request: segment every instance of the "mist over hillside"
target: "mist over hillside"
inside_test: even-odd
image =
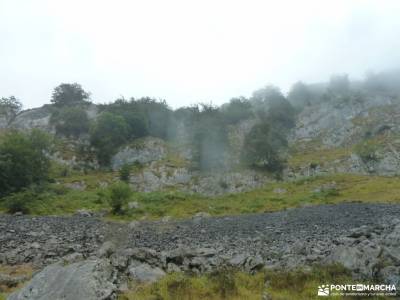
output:
[[[314,136],[303,138],[314,139],[325,130],[339,130],[344,124],[342,119],[362,117],[373,107],[395,105],[399,103],[400,87],[400,70],[393,70],[377,73],[369,73],[364,81],[351,81],[347,75],[333,75],[328,83],[307,84],[300,82],[295,83],[286,97],[277,87],[269,86],[256,90],[250,98],[240,97],[234,98],[219,107],[206,103],[171,110],[166,101],[146,97],[138,99],[118,99],[107,104],[93,105],[88,94],[79,84],[62,84],[54,90],[52,104],[39,108],[20,112],[20,107],[13,108],[3,97],[1,124],[3,128],[40,128],[55,134],[56,138],[67,139],[90,146],[81,155],[95,157],[96,163],[104,167],[110,166],[112,156],[116,154],[119,148],[128,145],[138,139],[150,136],[164,140],[186,149],[186,157],[192,162],[192,167],[201,170],[209,170],[215,168],[233,168],[239,165],[266,170],[278,174],[284,169],[288,156],[289,144],[294,145],[306,131],[314,130]],[[331,120],[320,124],[315,128],[309,126],[304,130],[304,121],[328,110]],[[341,137],[354,144],[360,141],[360,136],[354,138],[349,135]],[[380,130],[364,126],[362,134],[367,135],[369,130]],[[382,124],[387,121],[382,116]]]

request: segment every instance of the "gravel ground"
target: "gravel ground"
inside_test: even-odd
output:
[[[323,240],[327,238],[331,239],[345,234],[352,228],[359,227],[363,225],[372,226],[380,224],[387,219],[400,218],[400,205],[350,203],[346,204],[312,206],[287,210],[278,212],[224,217],[200,218],[175,222],[140,223],[135,230],[127,232],[129,238],[124,241],[133,246],[143,246],[160,250],[169,250],[175,248],[177,244],[190,246],[195,245],[214,244],[228,247],[249,247],[248,241],[261,240],[266,244],[283,243],[289,243],[299,240],[316,239]]]
[[[212,247],[224,253],[243,253],[260,254],[264,257],[273,257],[282,253],[288,253],[294,248],[308,244],[316,245],[320,243],[322,248],[327,248],[332,241],[346,235],[350,229],[364,225],[375,226],[394,218],[400,218],[400,205],[351,203],[334,205],[313,206],[270,213],[223,217],[195,218],[189,220],[162,222],[143,222],[127,224],[106,222],[90,217],[64,217],[50,216],[40,217],[0,215],[0,263],[12,264],[32,261],[47,264],[73,252],[78,252],[86,256],[93,254],[104,241],[110,240],[120,247],[146,247],[161,251],[175,249],[180,245],[191,247]]]

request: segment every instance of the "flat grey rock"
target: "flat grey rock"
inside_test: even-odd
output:
[[[89,260],[64,266],[61,264],[55,264],[48,266],[40,272],[35,275],[32,279],[25,287],[9,296],[7,300],[103,300],[112,299],[117,286],[113,285],[113,269],[107,260]]]

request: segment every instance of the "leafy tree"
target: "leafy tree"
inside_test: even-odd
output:
[[[273,172],[279,172],[283,169],[284,161],[281,155],[280,156],[281,151],[287,147],[287,141],[284,135],[273,129],[269,122],[263,122],[255,125],[245,138],[244,147],[242,151],[242,161],[248,166],[267,170]]]
[[[81,107],[78,106],[74,107],[64,107],[59,110],[56,110],[51,116],[51,123],[55,125],[56,132],[63,135],[68,136],[72,136],[77,137],[89,131],[89,120],[86,111]]]
[[[128,126],[124,118],[120,116],[107,112],[103,112],[94,123],[90,129],[90,139],[91,143],[97,150],[97,155],[98,159],[101,164],[105,165],[109,164],[111,157],[119,147],[127,141],[129,135]]]
[[[54,89],[52,95],[51,102],[57,106],[61,106],[81,104],[86,104],[90,103],[89,98],[90,94],[83,89],[80,84],[76,83],[68,84],[70,83],[62,83]]]
[[[235,98],[231,99],[229,103],[222,106],[221,110],[225,119],[228,124],[234,124],[246,119],[247,119],[253,116],[252,108],[251,104],[246,98],[242,97],[238,98]]]
[[[118,182],[109,187],[109,200],[114,214],[122,214],[123,212],[123,207],[127,202],[131,196],[132,195],[132,191],[128,184],[124,182]]]
[[[5,98],[6,97],[0,98],[0,117],[4,117],[8,126],[15,118],[22,108],[22,103],[17,99],[13,96],[9,96],[11,97]]]
[[[129,101],[124,99],[118,99],[113,103],[102,107],[103,111],[112,113],[123,117],[128,125],[129,138],[132,139],[148,135],[161,138],[167,138],[170,125],[170,120],[172,113],[165,101],[160,101],[147,97],[137,99],[131,98]]]
[[[112,114],[118,115],[124,118],[128,126],[129,135],[129,139],[133,139],[145,136],[149,133],[149,124],[148,119],[145,112],[136,105],[135,100],[128,101],[122,98],[123,99],[117,99],[114,103],[107,105],[104,109],[104,111],[114,113]]]
[[[125,120],[128,126],[129,138],[132,139],[143,137],[147,135],[149,131],[148,127],[149,127],[147,120],[145,115],[138,113],[133,113],[125,112],[120,115],[125,119]]]
[[[13,130],[6,133],[2,138],[0,145],[0,197],[10,193],[19,191],[33,184],[38,184],[47,180],[50,166],[50,162],[47,154],[50,150],[51,145],[49,136],[45,133],[37,129],[34,129],[28,133],[25,133]]]
[[[262,121],[268,120],[269,124],[274,128],[280,131],[286,132],[288,129],[292,128],[295,124],[295,111],[289,101],[284,97],[279,88],[272,86],[268,86],[253,93],[252,100],[256,113]]]
[[[168,134],[168,131],[171,114],[171,111],[165,101],[165,100],[160,101],[147,97],[136,100],[133,97],[131,100],[132,105],[136,107],[138,111],[142,112],[146,116],[148,127],[148,134],[152,136],[162,138],[166,138]]]
[[[266,118],[273,128],[277,129],[278,131],[282,131],[283,134],[286,134],[288,130],[295,126],[296,116],[295,111],[292,105],[284,97],[282,98],[270,101],[270,106],[266,114]]]

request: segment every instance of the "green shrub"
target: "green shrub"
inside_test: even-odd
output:
[[[139,170],[138,171],[143,169],[145,165],[139,161],[137,160],[135,161],[134,162],[132,166],[135,170]]]
[[[22,108],[22,103],[17,99],[13,96],[11,96],[7,98],[2,97],[1,99],[0,97],[0,116],[5,118],[7,124],[10,124],[15,118]]]
[[[127,164],[124,164],[119,171],[119,177],[121,181],[128,183],[129,181],[131,169],[132,168],[131,165]]]
[[[66,195],[70,190],[69,188],[61,184],[56,184],[58,185],[49,185],[48,190],[50,192],[54,194],[59,196],[62,195]]]
[[[40,130],[35,129],[28,132],[23,132],[12,130],[3,135],[0,144],[0,196],[4,196],[11,193],[20,191],[28,187],[33,184],[39,184],[49,179],[50,161],[47,154],[50,152],[50,139],[48,135]]]
[[[97,157],[99,161],[103,166],[109,164],[111,157],[116,151],[119,147],[127,141],[129,133],[128,130],[128,126],[124,118],[118,115],[107,112],[101,114],[93,125],[90,130],[90,140],[92,145],[96,148],[97,152]]]
[[[226,189],[229,187],[228,183],[225,181],[221,179],[218,183],[221,188]]]
[[[291,128],[295,127],[295,111],[290,103],[283,95],[279,88],[272,86],[265,86],[267,87],[258,90],[253,93],[251,100],[253,104],[256,111],[256,115],[262,120],[267,120],[275,130],[285,132]]]
[[[238,97],[240,98],[232,98],[229,103],[225,104],[226,105],[221,106],[221,111],[223,116],[226,121],[227,124],[234,124],[239,122],[250,118],[254,116],[253,115],[251,104],[250,101],[243,97]]]
[[[241,156],[242,162],[248,166],[267,170],[267,171],[280,173],[284,166],[284,159],[280,153],[287,147],[287,141],[284,135],[275,130],[268,122],[263,122],[259,124],[256,124],[246,136]]]
[[[57,134],[61,134],[67,136],[79,137],[79,135],[87,133],[89,130],[89,120],[86,111],[82,107],[76,106],[78,107],[66,107],[59,110],[54,111],[51,116],[51,123],[54,124]]]
[[[125,205],[131,196],[132,195],[132,191],[128,184],[127,184],[123,182],[117,182],[109,187],[109,201],[112,208],[112,210],[114,214],[122,214],[124,205]]]
[[[30,212],[30,207],[32,203],[37,197],[37,192],[32,188],[30,188],[20,192],[12,194],[4,198],[4,205],[8,213],[12,213],[21,212],[25,214],[31,213]]]
[[[371,140],[367,140],[358,144],[355,148],[355,152],[361,159],[364,163],[375,162],[379,160],[377,155],[376,152],[378,149],[378,145]]]

